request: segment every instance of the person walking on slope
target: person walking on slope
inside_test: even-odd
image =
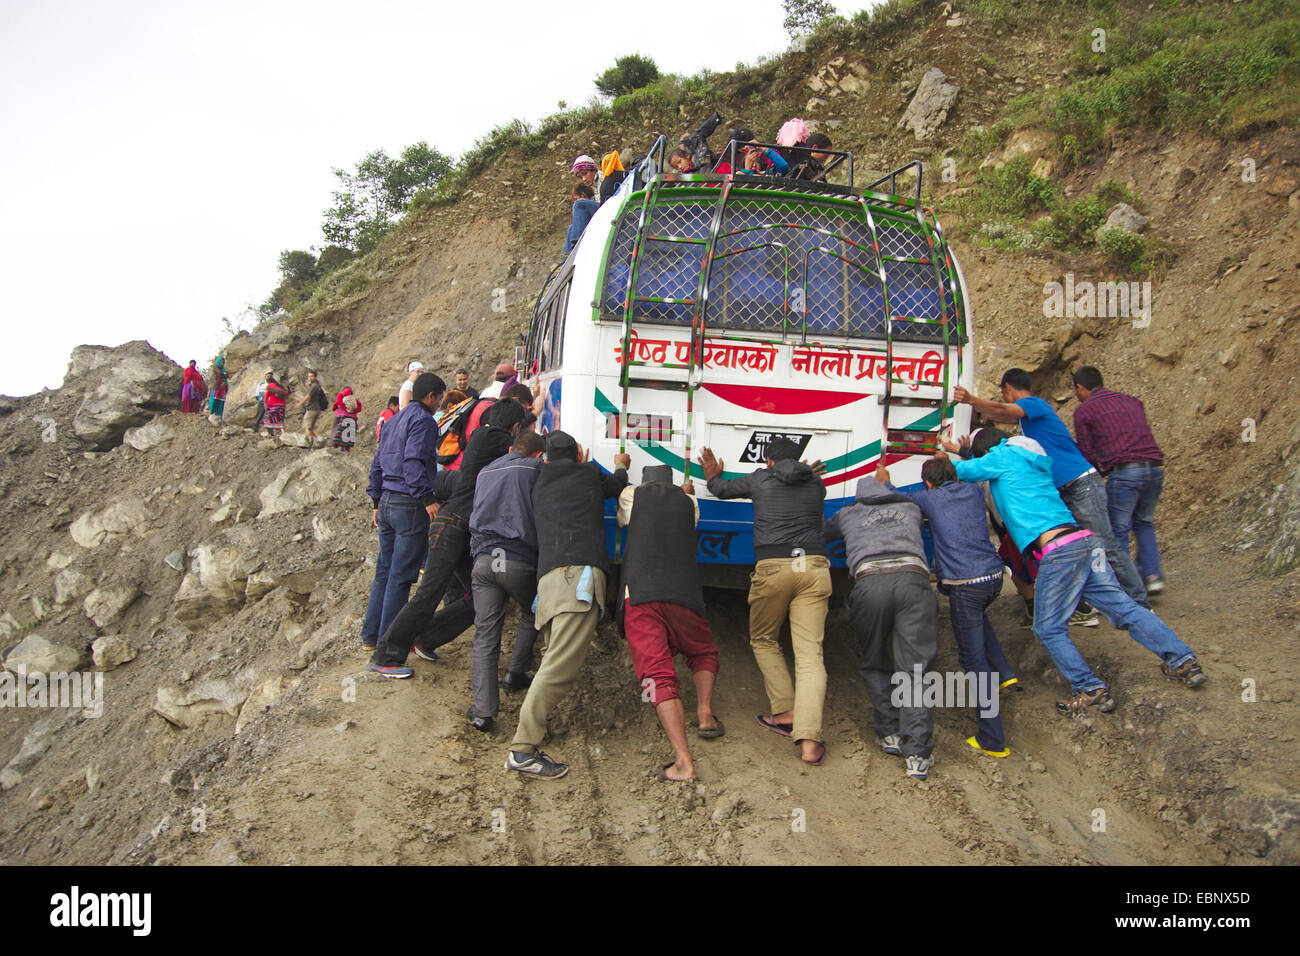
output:
[[[914,501],[865,476],[857,483],[856,499],[823,524],[823,535],[827,544],[842,538],[854,584],[847,604],[860,655],[860,672],[872,704],[877,741],[886,753],[904,756],[906,776],[924,781],[933,765],[933,709],[923,704],[920,692],[906,695],[902,707],[893,699],[898,676],[910,686],[918,682],[917,674],[931,671],[937,651],[938,605],[929,583],[929,571],[921,534],[922,512]]]
[[[535,622],[541,641],[542,659],[520,711],[518,726],[504,766],[523,775],[554,779],[564,776],[569,768],[540,750],[550,713],[572,687],[587,656],[598,623],[605,610],[606,580],[609,568],[604,529],[604,499],[616,498],[627,485],[630,456],[624,453],[614,455],[615,471],[609,476],[587,459],[574,439],[563,431],[554,431],[545,436],[547,461],[534,486],[533,502],[538,538],[538,580]]]
[[[268,370],[266,374],[265,411],[263,423],[269,435],[278,440],[283,431],[287,398],[290,391],[275,379],[274,373]]]
[[[305,408],[302,421],[304,433],[312,443],[323,440],[315,428],[327,404],[327,398],[317,373],[313,370],[307,370],[307,393],[294,405],[295,409]]]
[[[335,424],[330,442],[331,447],[339,448],[346,453],[350,453],[356,442],[356,433],[357,417],[362,409],[361,402],[354,395],[351,388],[347,385],[336,397],[333,407],[335,418]]]
[[[705,446],[699,457],[709,492],[719,499],[752,498],[754,511],[753,539],[756,562],[749,592],[751,646],[762,675],[771,711],[756,718],[763,727],[797,742],[804,763],[820,766],[828,750],[821,734],[826,681],[823,653],[824,624],[831,592],[830,564],[822,536],[825,487],[820,475],[825,468],[819,460],[811,465],[798,460],[799,446],[787,439],[777,439],[765,447],[766,468],[732,479],[723,478],[724,464]],[[795,679],[793,683],[777,638],[788,615],[795,661]]]
[[[725,728],[712,711],[712,694],[718,670],[718,654],[705,613],[705,605],[697,561],[695,529],[700,512],[691,480],[678,487],[672,483],[672,469],[665,465],[645,466],[641,486],[625,488],[618,498],[618,524],[628,528],[624,558],[623,623],[643,701],[651,703],[674,752],[674,761],[655,770],[658,781],[687,781],[695,779],[695,767],[686,736],[685,714],[673,659],[676,652],[685,656],[697,693],[698,736],[706,740],[722,736]]]
[[[181,397],[181,413],[194,414],[200,412],[204,393],[204,383],[202,375],[197,369],[197,360],[190,360],[183,374]]]
[[[1034,632],[1074,691],[1070,699],[1056,704],[1062,714],[1077,714],[1091,708],[1110,713],[1117,706],[1104,682],[1091,671],[1070,639],[1068,621],[1080,598],[1085,598],[1117,628],[1129,631],[1132,638],[1161,658],[1161,673],[1194,689],[1207,681],[1194,652],[1155,613],[1140,605],[1121,588],[1107,560],[1106,552],[1095,533],[1078,525],[1054,489],[1053,464],[1037,441],[1022,435],[1009,438],[991,426],[983,428],[972,443],[973,459],[954,463],[959,479],[972,482],[987,480],[1000,513],[1017,547],[1024,551],[1032,550],[1039,563],[1034,610]]]
[[[225,401],[228,391],[228,379],[223,356],[217,356],[212,371],[212,386],[209,401],[209,411],[212,416],[219,420],[223,419]]]
[[[433,415],[445,387],[441,377],[425,372],[418,377],[412,390],[413,401],[384,427],[371,466],[367,491],[374,507],[373,521],[379,536],[379,554],[362,627],[362,646],[373,651],[379,639],[405,604],[426,555],[429,523],[438,510],[435,500],[437,481],[437,433]]]

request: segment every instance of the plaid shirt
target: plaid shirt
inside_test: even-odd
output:
[[[1155,440],[1147,420],[1142,402],[1135,397],[1099,387],[1075,410],[1074,417],[1076,443],[1085,457],[1102,473],[1108,473],[1118,464],[1147,462],[1158,463],[1163,462],[1163,455]]]

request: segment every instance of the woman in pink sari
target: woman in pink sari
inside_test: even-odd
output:
[[[181,394],[181,412],[186,413],[197,413],[201,411],[205,389],[203,377],[196,367],[196,360],[190,360],[188,367],[184,370]]]

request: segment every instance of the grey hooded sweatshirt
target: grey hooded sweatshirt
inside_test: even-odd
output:
[[[845,541],[848,564],[851,573],[863,561],[908,556],[919,558],[924,565],[926,559],[922,536],[922,514],[920,508],[908,498],[885,487],[872,477],[863,477],[858,482],[855,502],[843,508],[824,524],[823,532],[827,544],[841,538]]]
[[[755,559],[786,558],[803,554],[825,555],[821,529],[826,491],[821,478],[814,473],[810,465],[794,459],[787,459],[735,479],[713,478],[707,482],[708,491],[718,499],[751,498],[754,506],[753,538]]]

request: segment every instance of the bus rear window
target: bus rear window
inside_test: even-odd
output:
[[[709,328],[791,335],[885,336],[886,310],[894,316],[938,322],[945,314],[957,318],[950,273],[944,268],[936,269],[924,231],[915,219],[885,211],[874,214],[882,259],[874,253],[872,232],[859,207],[766,196],[734,198],[726,206],[708,278],[705,321]],[[706,198],[681,194],[660,194],[650,213],[635,268],[636,286],[632,304],[634,323],[690,325],[706,253],[709,227],[716,208],[715,190]],[[601,302],[603,318],[622,321],[641,206],[634,196],[619,221],[607,265]],[[938,342],[944,338],[941,324],[895,324],[895,339]]]

